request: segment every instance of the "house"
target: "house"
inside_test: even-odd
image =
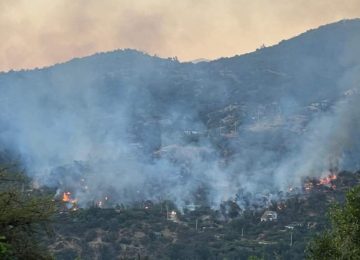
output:
[[[193,211],[201,207],[201,205],[197,205],[192,203],[193,204],[188,204],[184,206],[184,209],[191,211]]]
[[[302,225],[302,223],[301,223],[296,222],[292,223],[288,225],[285,226],[286,229],[292,230],[297,227],[301,227]]]
[[[146,210],[152,209],[154,205],[152,201],[150,200],[145,200],[147,201],[143,202],[143,208]]]
[[[274,211],[265,211],[261,218],[261,222],[272,221],[276,221],[277,219],[277,213]]]
[[[167,213],[167,219],[173,221],[173,222],[177,222],[179,221],[177,216],[177,212],[173,210],[173,211]]]

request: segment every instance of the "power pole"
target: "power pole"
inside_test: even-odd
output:
[[[290,242],[290,246],[294,245],[293,244],[293,233],[291,231]]]
[[[196,232],[198,229],[198,218],[196,218],[196,224],[195,222],[196,226],[195,224]]]
[[[244,236],[244,228],[242,228],[241,238],[242,237]]]
[[[168,215],[169,217],[168,210],[168,206],[166,201],[166,218],[168,221]]]

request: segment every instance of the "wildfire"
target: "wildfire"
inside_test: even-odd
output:
[[[70,202],[70,197],[71,193],[69,192],[64,192],[63,195],[62,201],[65,202]]]
[[[337,179],[337,176],[335,174],[331,174],[327,176],[319,179],[319,181],[318,185],[330,185],[332,181]]]
[[[71,196],[71,192],[64,192],[63,194],[62,201],[67,203],[71,203],[73,204],[77,202],[77,201],[76,199],[72,199]]]
[[[332,172],[331,173],[324,177],[322,177],[318,179],[309,179],[304,183],[303,187],[305,191],[309,191],[313,189],[314,187],[319,186],[325,186],[333,188],[331,189],[336,189],[336,185],[332,183],[334,182],[333,181],[337,179],[337,175]]]
[[[62,200],[65,204],[66,208],[69,210],[76,211],[78,209],[77,200],[78,199],[73,199],[71,196],[71,192],[63,192],[62,196]]]

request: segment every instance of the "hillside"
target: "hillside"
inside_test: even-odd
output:
[[[57,259],[74,259],[78,256],[82,259],[247,259],[251,256],[256,256],[262,259],[304,259],[307,244],[314,236],[330,224],[327,214],[330,204],[344,201],[344,193],[352,187],[360,184],[360,173],[340,172],[336,179],[325,185],[321,185],[316,179],[304,183],[304,189],[311,183],[316,184],[313,188],[305,190],[304,194],[297,194],[289,191],[287,198],[281,201],[272,201],[267,208],[245,208],[241,209],[233,202],[224,202],[218,210],[211,209],[205,205],[198,205],[195,209],[180,211],[169,201],[156,204],[147,201],[138,203],[130,207],[118,206],[114,208],[103,209],[96,206],[88,209],[79,209],[75,211],[64,211],[56,216],[54,228],[55,234],[50,241],[49,249]],[[276,220],[261,220],[266,209],[277,212]]]
[[[113,201],[127,204],[137,200],[173,200],[179,206],[188,204],[195,199],[198,188],[208,189],[207,202],[216,207],[222,201],[236,198],[239,205],[243,203],[240,193],[247,192],[255,195],[259,193],[273,193],[301,183],[307,176],[319,177],[334,169],[351,170],[358,168],[357,156],[360,149],[357,128],[360,122],[357,103],[358,97],[359,43],[360,19],[337,22],[312,30],[274,46],[260,49],[249,54],[202,63],[181,63],[175,59],[161,59],[131,49],[98,54],[41,69],[0,74],[0,144],[3,149],[19,157],[30,173],[39,183],[60,188],[59,192],[71,190],[83,207],[93,200],[101,201],[111,192]]]

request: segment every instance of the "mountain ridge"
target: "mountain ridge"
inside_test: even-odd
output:
[[[354,26],[360,26],[360,18],[355,18],[353,19],[345,19],[335,22],[319,26],[319,27],[311,29],[292,37],[288,39],[281,40],[279,43],[252,51],[248,53],[240,54],[236,54],[230,57],[220,57],[216,59],[212,60],[206,60],[212,63],[214,63],[225,60],[230,60],[235,59],[241,57],[246,57],[250,55],[257,54],[260,52],[267,51],[272,48],[281,46],[287,43],[301,38],[312,34],[317,32],[320,30],[326,30],[334,28],[340,29],[337,27],[345,26],[349,27]],[[164,60],[173,60],[173,57],[158,57],[156,54],[152,55],[142,51],[130,48],[126,48],[124,49],[118,49],[107,51],[103,51],[81,57],[75,57],[63,62],[57,63],[43,67],[28,69],[25,68],[17,70],[10,69],[9,71],[0,71],[0,75],[8,73],[21,72],[33,71],[53,68],[55,66],[70,64],[81,60],[95,59],[101,56],[108,57],[113,54],[120,54],[125,52],[129,52],[132,54],[136,54],[143,55],[148,57],[153,58]],[[179,63],[193,63],[190,61],[185,61]]]

